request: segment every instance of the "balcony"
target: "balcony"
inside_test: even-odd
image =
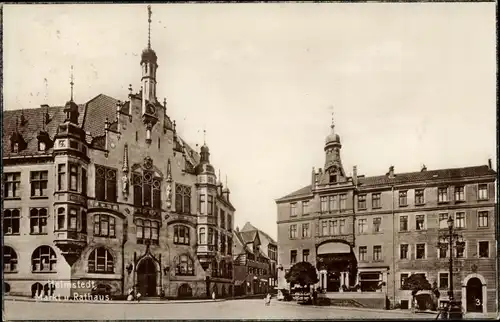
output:
[[[200,260],[200,262],[208,262],[212,260],[212,258],[216,256],[216,250],[215,245],[208,245],[204,244],[206,245],[197,245],[196,249],[197,255]]]
[[[86,247],[87,243],[87,235],[83,233],[74,231],[58,231],[54,233],[54,242],[56,246],[60,249],[62,253],[69,265],[73,265],[76,260],[80,257],[82,250]]]

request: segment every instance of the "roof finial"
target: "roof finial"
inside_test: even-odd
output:
[[[73,65],[71,65],[71,83],[70,81],[71,89],[71,101],[73,101],[73,90],[74,80],[73,69]]]
[[[45,103],[48,104],[48,82],[47,78],[44,78],[45,92]]]
[[[227,173],[225,176],[225,183],[226,189],[228,187],[227,178]]]
[[[148,49],[151,49],[151,16],[152,14],[151,5],[148,5]]]
[[[203,135],[204,145],[206,145],[206,129],[203,130]]]
[[[334,114],[333,109],[332,107],[332,111],[331,114],[332,116],[331,127],[333,131],[335,125],[334,122]]]

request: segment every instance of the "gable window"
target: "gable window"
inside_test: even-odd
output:
[[[309,210],[309,202],[307,201],[303,201],[302,204],[302,213],[303,215],[307,215]]]
[[[153,172],[149,171],[143,171],[143,173],[133,173],[134,197],[134,205],[141,207],[141,206],[150,207],[158,209],[161,209],[161,178]]]
[[[376,232],[376,233],[381,231],[381,222],[382,218],[380,217],[375,217],[377,218],[373,218],[373,231]]]
[[[373,260],[376,261],[380,261],[382,258],[382,246],[380,245],[377,245],[373,246]]]
[[[465,190],[464,186],[456,186],[455,189],[455,201],[465,201],[464,190]]]
[[[416,215],[415,219],[416,221],[416,230],[424,230],[425,228],[425,215]]]
[[[176,264],[176,275],[181,276],[190,276],[194,275],[193,261],[192,260],[188,255],[184,254],[183,254],[178,257]]]
[[[416,245],[416,259],[424,259],[426,255],[425,248],[425,244],[424,244],[421,243]]]
[[[93,250],[90,254],[88,260],[88,273],[114,273],[114,262],[113,258],[111,254],[107,249],[103,247],[98,248]]]
[[[477,244],[479,244],[479,257],[482,258],[488,258],[489,256],[489,242],[487,241],[481,241]]]
[[[18,171],[17,173],[4,173],[4,197],[7,198],[16,198],[20,197],[20,179],[21,175]]]
[[[309,253],[309,249],[304,249],[303,252],[303,261],[306,262],[308,261]]]
[[[373,193],[372,196],[372,208],[376,209],[381,207],[381,194],[379,193]]]
[[[365,219],[358,219],[358,232],[360,233],[364,233],[366,232],[367,224],[367,220]]]
[[[51,272],[55,271],[56,267],[57,260],[56,255],[54,251],[51,247],[47,246],[39,246],[32,254],[31,260],[32,268],[32,272]]]
[[[360,246],[359,249],[359,257],[360,261],[365,261],[366,259],[367,250],[367,246]]]
[[[112,202],[116,202],[117,198],[117,170],[112,168],[106,167],[99,165],[95,165],[96,171],[95,190],[96,200]]]
[[[46,149],[46,143],[43,141],[39,141],[38,144],[38,151],[45,151]]]
[[[289,236],[292,240],[292,238],[297,238],[297,226],[296,224],[292,224],[291,226],[290,224],[289,231]]]
[[[338,207],[337,202],[337,196],[335,195],[333,195],[328,197],[329,203],[329,210],[333,212],[333,211],[337,210]]]
[[[479,211],[478,214],[478,227],[485,228],[483,227],[488,227],[489,223],[488,222],[488,211]]]
[[[295,264],[297,261],[297,251],[295,250],[291,250],[290,253],[290,264]]]
[[[409,245],[407,244],[401,244],[400,247],[400,259],[409,259]]]
[[[408,231],[408,216],[400,216],[400,231]]]
[[[424,189],[416,189],[415,192],[415,204],[418,205],[423,205],[425,203],[424,200]]]
[[[30,211],[30,234],[34,235],[41,234],[47,234],[47,226],[48,212],[47,208],[31,208]]]
[[[140,219],[136,219],[135,223],[136,225],[136,236],[138,244],[145,244],[148,242],[154,245],[159,245],[159,221],[154,220]]]
[[[13,144],[12,147],[12,153],[18,153],[19,151],[19,142],[18,144],[17,142]]]
[[[405,206],[407,206],[407,192],[406,190],[404,191],[399,191],[399,205],[400,207]]]
[[[187,214],[191,214],[191,187],[189,186],[176,183],[175,186],[175,208],[177,213]],[[204,213],[201,206],[204,202],[204,195],[200,195],[200,213]]]
[[[458,212],[456,213],[455,222],[455,227],[458,228],[465,228],[465,212]]]
[[[345,194],[340,194],[340,201],[339,208],[340,206],[340,211],[345,210],[346,210],[346,205],[347,195]]]
[[[18,259],[17,254],[14,249],[8,246],[3,246],[3,271],[13,273],[11,272],[16,272],[17,270]]]
[[[448,217],[448,213],[440,213],[439,216],[439,229],[448,229],[448,225],[447,223]]]
[[[330,183],[334,183],[337,182],[337,175],[333,174],[330,174],[329,177],[329,181]]]
[[[178,225],[174,226],[174,244],[189,245],[190,243],[190,231],[189,227],[181,225]]]
[[[31,171],[30,175],[31,191],[31,195],[32,197],[36,197],[47,196],[48,171]]]
[[[439,187],[438,190],[438,203],[441,203],[448,202],[448,194],[447,192],[448,188],[446,187]]]
[[[115,218],[112,216],[104,214],[98,214],[94,215],[94,236],[115,238]]]
[[[322,196],[324,197],[320,197],[320,211],[323,213],[328,212],[328,200],[326,196]]]
[[[479,184],[478,187],[478,200],[487,200],[488,198],[488,185],[486,184]]]
[[[358,195],[358,209],[366,209],[366,195]]]
[[[3,229],[4,235],[18,235],[20,232],[20,209],[4,209],[3,212]]]

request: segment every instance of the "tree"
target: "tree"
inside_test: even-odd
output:
[[[285,276],[286,281],[291,284],[298,284],[303,288],[310,285],[315,284],[319,281],[316,270],[314,266],[308,262],[299,262],[292,266]]]
[[[426,278],[424,274],[413,274],[409,276],[409,277],[405,279],[403,284],[401,288],[403,290],[411,290],[412,300],[412,305],[413,307],[414,300],[418,292],[425,290],[432,290],[432,286]]]

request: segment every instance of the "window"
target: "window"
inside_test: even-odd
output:
[[[115,218],[112,216],[104,214],[98,214],[94,215],[94,236],[115,238]]]
[[[448,289],[449,287],[449,273],[447,272],[440,272],[438,275],[439,283],[438,285],[439,289]]]
[[[416,215],[415,220],[416,218],[416,230],[424,230],[425,228],[425,215]]]
[[[232,237],[227,237],[228,242],[227,253],[228,255],[232,255],[232,248],[233,246]],[[274,255],[274,259],[273,256],[271,256],[269,257],[273,260],[276,260],[275,256],[275,252]],[[272,253],[269,255],[273,255],[273,253]]]
[[[214,229],[214,240],[215,238],[214,242],[215,250],[218,250],[219,248],[219,233],[218,231]]]
[[[159,245],[159,234],[158,236],[159,228],[159,221],[142,219],[137,219],[135,223],[136,225],[136,235],[138,244],[145,244],[148,242],[155,245]]]
[[[183,276],[190,276],[194,275],[194,268],[192,259],[188,256],[188,255],[184,254],[179,256],[176,265],[176,275]]]
[[[406,190],[404,191],[399,191],[399,205],[400,207],[405,206],[407,206],[407,192]]]
[[[73,208],[70,208],[69,211],[69,215],[68,217],[69,221],[68,226],[68,230],[76,231],[77,229],[77,210]]]
[[[464,258],[465,256],[465,252],[466,246],[465,248],[466,243],[464,241],[463,243],[463,247],[456,247],[455,250],[456,258]]]
[[[208,234],[207,239],[208,245],[214,245],[214,233],[213,228],[209,227],[208,230]]]
[[[415,204],[417,205],[421,205],[425,203],[424,200],[424,189],[416,189],[415,192]]]
[[[307,215],[309,212],[309,201],[303,201],[302,204],[302,213],[303,215]]]
[[[207,198],[207,214],[208,216],[212,216],[213,214],[213,205],[214,207],[213,197],[212,195],[208,195]]]
[[[401,244],[400,247],[400,259],[409,259],[409,245],[407,244]]]
[[[338,227],[338,221],[336,220],[329,220],[329,229],[330,235],[337,235],[339,234]]]
[[[438,189],[438,203],[443,203],[448,202],[448,188],[446,187],[441,187],[439,188]]]
[[[51,247],[47,246],[40,246],[34,251],[31,258],[32,268],[32,272],[51,272],[55,271],[56,267],[57,260],[56,255],[54,251]]]
[[[45,151],[46,149],[46,143],[42,141],[39,141],[38,146],[38,151]]]
[[[374,245],[376,246],[373,246],[373,259],[374,261],[378,261],[382,260],[382,246],[378,245]]]
[[[334,196],[330,196],[328,197],[329,203],[329,210],[332,211],[336,211],[338,207],[337,204],[337,197],[336,195]]]
[[[34,235],[39,234],[47,234],[47,224],[48,212],[47,208],[31,208],[30,211],[30,234]]]
[[[380,217],[376,217],[374,218],[373,219],[373,231],[376,232],[376,233],[381,231],[381,222],[382,218]]]
[[[176,183],[175,186],[175,208],[177,213],[187,214],[191,214],[191,193],[192,191],[190,186],[180,184]],[[204,195],[200,195],[200,205],[204,202]],[[203,207],[200,207],[200,213],[204,213],[203,211]]]
[[[224,256],[226,253],[226,236],[222,234],[221,233],[220,239],[221,237],[221,252]]]
[[[143,171],[143,173],[133,173],[133,178],[132,182],[134,187],[134,205],[139,207],[143,206],[156,208],[157,209],[161,209],[161,179],[152,172],[148,171]]]
[[[320,210],[322,213],[327,212],[328,212],[328,202],[327,204],[328,200],[326,196],[320,198]]]
[[[61,207],[59,207],[57,211],[57,230],[65,230],[66,228],[66,219],[65,208]]]
[[[489,242],[487,241],[480,241],[479,244],[479,257],[482,258],[488,258],[489,256]]]
[[[220,209],[220,227],[223,229],[227,228],[226,227],[226,218],[224,210]]]
[[[400,288],[403,287],[404,283],[405,285],[406,280],[409,276],[409,274],[407,273],[401,273],[400,276]]]
[[[227,229],[228,231],[232,231],[232,218],[230,214],[228,212],[227,217]]]
[[[17,254],[14,250],[14,249],[8,246],[3,246],[3,271],[6,272],[13,272],[17,271],[17,267],[18,261]]]
[[[31,171],[30,175],[31,191],[31,195],[32,197],[36,197],[47,196],[48,171]]]
[[[290,212],[291,210],[290,216],[297,216],[297,207],[296,203],[291,203],[290,206]]]
[[[62,191],[66,189],[66,165],[64,164],[58,164],[58,186],[58,191]]]
[[[358,209],[366,209],[366,195],[358,195]]]
[[[74,191],[78,191],[78,169],[78,165],[76,164],[69,163],[69,175],[70,179],[69,184],[69,190]]]
[[[310,227],[308,223],[304,223],[303,225],[302,223],[302,237],[307,238],[307,237],[311,237],[310,234]]]
[[[487,200],[488,198],[488,185],[486,184],[479,184],[478,187],[478,200]]]
[[[400,216],[400,231],[408,231],[408,216]]]
[[[328,221],[322,221],[321,224],[321,235],[323,236],[327,236],[329,235],[328,230]]]
[[[337,175],[333,174],[330,174],[329,177],[329,181],[330,183],[334,183],[337,182]]]
[[[448,229],[448,225],[447,223],[448,217],[448,213],[440,213],[439,216],[439,228],[442,229]]]
[[[379,287],[381,280],[381,273],[379,272],[368,272],[364,273],[359,273],[361,290],[363,292],[376,292],[379,288]]]
[[[358,232],[360,233],[364,233],[366,232],[367,224],[367,220],[365,219],[358,219]]]
[[[448,247],[446,247],[442,246],[444,247],[439,247],[439,258],[447,258],[448,254]]]
[[[457,212],[456,214],[455,223],[455,227],[458,228],[465,228],[465,212]]]
[[[381,194],[379,193],[373,193],[372,196],[372,208],[376,209],[381,207]]]
[[[455,201],[465,201],[464,190],[464,186],[456,186],[455,189]]]
[[[19,142],[18,144],[17,142],[13,144],[12,148],[12,152],[14,153],[18,153],[19,151]]]
[[[359,260],[361,261],[365,261],[366,259],[367,250],[367,246],[360,246],[359,249]]]
[[[425,244],[417,244],[416,247],[416,259],[424,259],[425,257]]]
[[[16,198],[20,197],[20,173],[4,173],[4,197],[7,198]]]
[[[488,211],[479,211],[478,214],[478,227],[488,227]]]
[[[203,194],[199,195],[199,202],[198,209],[201,215],[205,213],[205,196],[206,195]],[[176,196],[176,209],[177,207],[177,198]],[[182,198],[180,198],[181,202],[180,203],[182,203]],[[179,205],[180,208],[180,204]]]
[[[3,227],[4,235],[18,235],[20,232],[20,209],[4,209],[3,214]]]
[[[189,227],[181,225],[178,225],[174,226],[174,244],[189,245],[190,243],[190,231]]]
[[[117,170],[112,168],[105,167],[100,165],[95,165],[96,170],[95,191],[96,196],[96,200],[112,202],[116,202],[117,198]]]
[[[203,227],[202,226],[199,230],[199,238],[198,243],[203,245],[207,243],[206,238],[206,229]]]
[[[93,250],[90,254],[88,260],[88,273],[114,273],[114,262],[113,258],[111,254],[107,249],[103,247],[98,248]]]
[[[339,233],[342,234],[340,235],[345,234],[345,219],[341,219],[340,221],[339,219]]]
[[[346,209],[346,205],[347,195],[345,194],[341,194],[340,197],[340,203],[339,208],[340,206],[340,211],[344,210]]]
[[[86,196],[87,194],[87,170],[84,168],[82,168],[82,194]]]
[[[306,262],[308,261],[309,253],[309,249],[304,249],[303,252],[303,261]]]
[[[290,224],[289,231],[289,236],[292,240],[292,238],[297,238],[297,226],[296,224],[292,224],[291,226]]]
[[[295,264],[297,260],[297,251],[295,250],[291,250],[290,253],[290,264]]]

